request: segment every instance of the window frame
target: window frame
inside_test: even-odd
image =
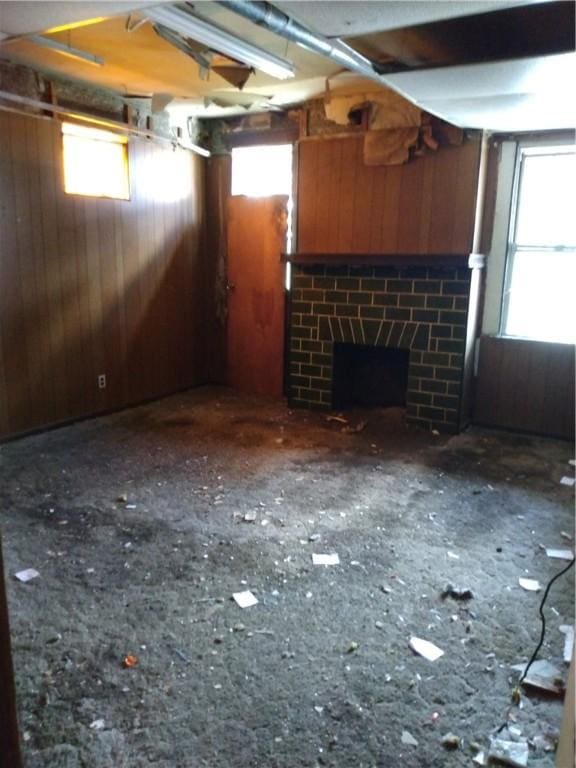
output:
[[[116,131],[106,126],[67,119],[61,121],[60,126],[62,173],[62,188],[65,195],[87,198],[123,202],[130,202],[132,198],[132,182],[130,168],[130,142],[129,137],[120,131]],[[117,145],[122,147],[123,168],[126,182],[126,197],[108,194],[100,194],[76,191],[69,191],[66,187],[66,137],[76,135],[90,141]],[[82,129],[102,133],[102,137],[92,136],[81,136]],[[67,126],[80,129],[80,133],[76,134],[72,131],[66,131]],[[114,140],[108,138],[114,136]]]
[[[576,251],[576,247],[563,244],[547,245],[518,245],[516,240],[519,217],[519,201],[523,175],[525,169],[524,160],[531,156],[563,154],[576,154],[576,146],[573,139],[570,143],[570,136],[556,138],[544,137],[540,139],[517,141],[515,153],[510,200],[508,231],[504,259],[504,265],[499,306],[498,328],[497,335],[502,338],[519,339],[543,343],[574,343],[561,340],[546,340],[530,336],[523,336],[506,333],[506,327],[511,294],[511,286],[515,254],[532,252],[547,253],[571,252]]]
[[[288,141],[281,141],[277,142],[271,142],[263,144],[252,144],[248,146],[233,146],[230,155],[231,170],[230,183],[230,192],[231,196],[244,196],[258,198],[286,194],[290,199],[293,195],[294,181],[294,173],[295,143]],[[234,192],[234,151],[242,152],[244,150],[253,151],[266,150],[281,147],[290,149],[290,173],[291,181],[289,191],[277,191],[254,195],[245,193],[245,191],[239,192]]]

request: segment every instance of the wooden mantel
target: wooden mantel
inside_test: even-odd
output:
[[[408,255],[367,253],[298,253],[285,253],[281,255],[281,261],[302,266],[320,264],[326,265],[367,266],[391,266],[400,268],[415,267],[457,267],[484,268],[484,256],[480,254],[416,254]]]

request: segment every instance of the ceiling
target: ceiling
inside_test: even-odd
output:
[[[150,22],[144,22],[146,8],[169,3],[149,2],[29,2],[0,2],[0,56],[41,69],[111,89],[123,95],[169,94],[172,98],[169,109],[175,116],[199,115],[206,117],[243,113],[246,107],[259,111],[278,108],[323,94],[329,77],[331,92],[350,92],[383,86],[393,88],[428,111],[461,126],[502,131],[520,131],[575,127],[576,104],[571,85],[575,80],[576,62],[573,40],[573,3],[538,0],[471,0],[457,1],[379,0],[348,2],[279,0],[275,6],[323,38],[339,38],[378,64],[381,76],[372,72],[369,80],[341,69],[342,65],[256,25],[215,2],[197,2],[193,10],[211,23],[294,64],[295,77],[282,81],[260,72],[251,75],[241,92],[212,70],[207,80],[195,60],[158,35]],[[40,33],[64,45],[103,58],[101,66],[65,56],[27,39],[26,35]],[[235,64],[215,53],[212,65]]]

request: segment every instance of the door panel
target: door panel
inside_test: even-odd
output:
[[[283,393],[284,287],[284,267],[279,257],[285,249],[287,196],[279,195],[265,198],[231,197],[228,202],[228,383],[239,391],[279,398]]]

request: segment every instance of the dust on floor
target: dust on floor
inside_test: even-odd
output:
[[[572,488],[559,484],[574,453],[568,443],[475,429],[452,438],[404,426],[401,410],[346,413],[347,423],[219,389],[200,389],[135,409],[1,445],[1,509],[20,714],[27,768],[369,768],[448,768],[474,765],[472,758],[506,716],[515,679],[509,665],[527,660],[539,638],[538,593],[520,589],[518,577],[538,579],[543,586],[566,563],[547,557],[543,546],[570,547],[574,532]],[[570,573],[554,585],[547,606],[547,633],[541,656],[563,668],[560,625],[574,623],[573,578]],[[561,700],[531,693],[511,712],[525,738],[555,735],[561,721]],[[431,641],[445,652],[435,663],[415,655],[408,645],[411,635]],[[528,765],[551,768],[554,761],[549,739],[536,739]],[[440,596],[447,583],[473,590],[473,599],[460,601]],[[242,610],[230,597],[249,589],[259,604]],[[338,554],[340,565],[313,566],[312,554]],[[41,575],[24,585],[11,577],[29,566]],[[449,731],[462,739],[460,748],[449,752],[440,741]],[[122,666],[129,654],[137,658],[135,667]],[[418,745],[402,743],[405,730]]]

